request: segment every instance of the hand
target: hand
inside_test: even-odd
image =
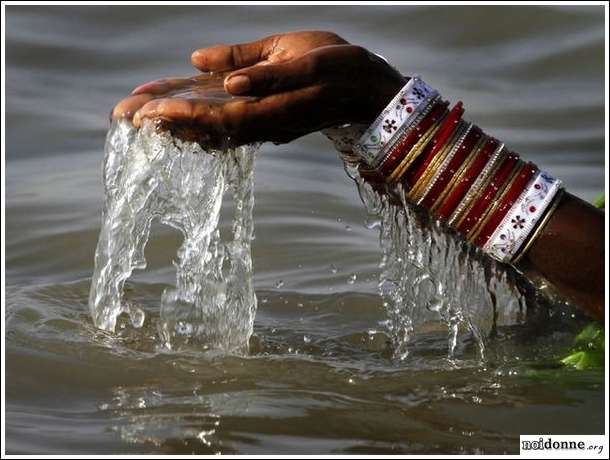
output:
[[[229,46],[216,46],[199,50],[193,53],[192,62],[200,70],[206,72],[224,72],[224,90],[233,95],[250,97],[234,99],[221,105],[209,103],[205,97],[176,97],[175,91],[189,92],[197,87],[198,79],[173,79],[154,82],[137,87],[130,97],[120,102],[112,113],[114,117],[133,117],[134,126],[140,126],[144,118],[157,119],[207,136],[228,138],[236,145],[258,141],[288,142],[298,137],[327,127],[348,123],[370,123],[404,84],[406,80],[382,59],[358,46],[351,45],[336,35],[328,32],[299,32],[269,37],[255,42]]]

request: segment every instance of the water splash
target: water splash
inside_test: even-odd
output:
[[[381,270],[378,286],[388,318],[387,327],[394,344],[394,356],[402,361],[409,355],[409,343],[417,327],[429,321],[446,323],[448,335],[448,356],[453,359],[461,330],[466,331],[473,336],[478,346],[480,358],[484,358],[486,338],[500,325],[513,325],[523,322],[526,309],[526,297],[511,271],[489,259],[464,241],[441,223],[407,201],[402,190],[395,190],[401,201],[398,207],[387,194],[380,194],[358,174],[356,165],[346,160],[346,173],[356,181],[361,198],[368,212],[366,224],[371,229],[378,228],[382,253]]]
[[[159,333],[164,345],[169,348],[193,345],[231,351],[246,350],[251,333],[257,304],[252,282],[252,263],[250,246],[253,235],[253,175],[255,146],[245,146],[223,152],[205,151],[198,144],[180,141],[148,124],[136,131],[127,121],[113,124],[108,134],[105,149],[104,172],[105,202],[101,229],[95,256],[95,266],[89,297],[89,305],[94,324],[101,329],[114,331],[119,315],[126,313],[136,328],[144,323],[143,310],[123,300],[123,285],[134,269],[146,268],[144,253],[152,222],[156,220],[179,230],[185,237],[175,260],[176,273],[176,288],[163,291],[160,303]],[[221,238],[218,226],[224,191],[231,190],[235,205],[230,242]]]

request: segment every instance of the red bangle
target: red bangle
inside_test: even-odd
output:
[[[475,244],[481,248],[488,240],[512,206],[527,186],[531,179],[537,171],[537,166],[530,162],[523,167],[509,189],[505,194],[501,201],[476,239]]]
[[[449,194],[444,202],[435,213],[436,218],[447,219],[455,210],[470,188],[472,183],[479,175],[492,156],[498,145],[499,141],[493,138],[490,138],[465,172],[461,180]]]
[[[518,154],[511,154],[506,157],[498,170],[485,189],[481,197],[468,212],[462,222],[458,225],[457,230],[466,236],[476,224],[490,204],[497,193],[509,177],[511,172],[519,160]]]
[[[460,119],[464,112],[463,105],[460,100],[452,109],[438,131],[434,139],[428,145],[424,151],[404,175],[406,184],[408,185],[407,189],[410,190],[417,182],[426,170],[437,154],[452,135],[455,130],[459,125]]]
[[[436,105],[425,118],[401,140],[393,147],[390,154],[383,160],[378,169],[383,176],[389,176],[394,168],[400,163],[425,132],[446,113],[449,103],[445,101],[436,104]]]
[[[432,187],[424,197],[421,203],[426,209],[431,209],[438,198],[445,188],[447,184],[474,148],[479,141],[483,133],[476,125],[472,128],[445,168],[440,174]]]

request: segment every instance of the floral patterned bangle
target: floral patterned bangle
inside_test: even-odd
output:
[[[558,192],[562,189],[562,182],[553,178],[543,171],[538,171],[514,203],[482,247],[483,251],[503,262],[510,261],[534,229],[539,220],[550,206]]]
[[[384,145],[371,165],[374,168],[378,168],[384,163],[390,155],[403,140],[413,134],[422,123],[427,122],[432,113],[438,115],[438,113],[444,111],[449,102],[443,102],[439,95],[432,98],[418,108],[419,113],[415,116],[407,123],[403,124],[394,134],[391,140]]]
[[[359,126],[359,130],[334,129],[325,131],[345,159],[357,166],[357,171],[381,193],[395,191],[394,184],[403,183],[407,199],[426,208],[433,216],[447,221],[448,225],[491,256],[501,261],[514,261],[523,256],[557,204],[562,190],[561,182],[538,170],[534,164],[521,161],[518,154],[505,150],[504,145],[472,124],[462,119],[464,109],[461,100],[450,110],[437,91],[428,86],[418,77],[412,77],[370,127]]]
[[[562,185],[559,185],[559,188],[553,199],[538,221],[534,225],[532,232],[528,234],[520,249],[516,248],[519,244],[518,241],[515,246],[516,252],[511,261],[512,264],[516,265],[527,253],[544,231],[551,218],[561,203],[565,191]],[[500,261],[506,262],[508,258],[504,258]]]
[[[442,102],[436,105],[422,121],[406,133],[393,147],[378,167],[379,171],[383,175],[391,176],[391,171],[395,170],[396,164],[400,165],[406,159],[410,159],[412,152],[416,145],[426,142],[436,131],[435,127],[443,120],[447,113],[447,109],[448,103]]]
[[[515,177],[510,186],[506,188],[504,192],[490,213],[486,223],[481,225],[479,234],[473,241],[478,247],[483,247],[493,232],[500,224],[505,216],[527,186],[538,170],[535,164],[531,163],[527,163],[519,172]]]
[[[337,150],[342,153],[352,153],[354,144],[358,141],[366,129],[366,125],[360,124],[347,124],[328,128],[321,131],[334,145]]]
[[[407,124],[417,116],[419,109],[439,93],[422,81],[418,76],[413,76],[392,100],[354,146],[356,153],[360,155],[364,162],[370,165],[374,164],[385,146],[392,141],[396,133],[403,125]]]

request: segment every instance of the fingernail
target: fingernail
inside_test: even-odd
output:
[[[133,117],[132,122],[133,126],[137,128],[140,126],[141,122],[141,116],[139,110],[138,113],[137,111]]]
[[[241,94],[246,92],[250,90],[251,85],[250,78],[244,75],[236,75],[238,76],[229,77],[225,85],[228,92],[235,94]]]

